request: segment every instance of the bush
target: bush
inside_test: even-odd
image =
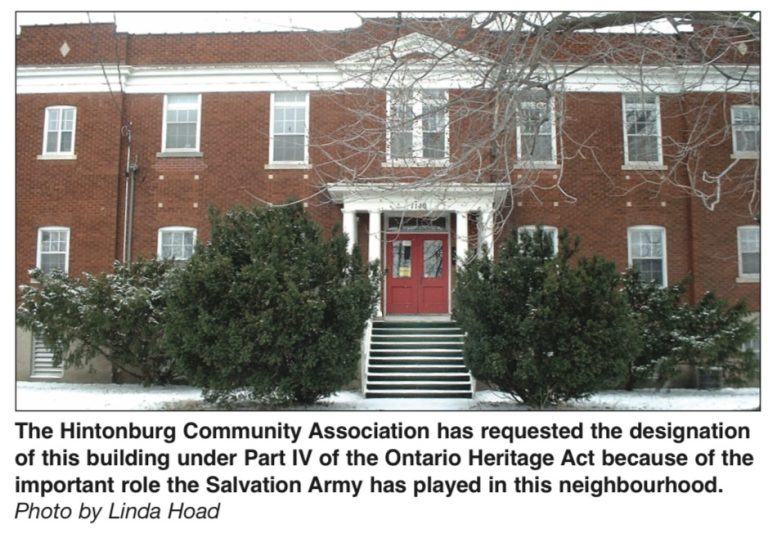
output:
[[[63,363],[65,367],[86,365],[95,357],[102,355],[123,372],[140,380],[145,384],[169,382],[173,377],[173,369],[169,359],[161,349],[160,343],[163,333],[163,314],[165,307],[165,286],[173,264],[167,261],[142,260],[130,264],[114,263],[113,272],[98,275],[84,274],[84,279],[70,278],[59,269],[46,274],[37,269],[31,272],[33,284],[21,288],[21,304],[17,312],[17,324],[30,330],[52,350],[55,364]]]
[[[517,397],[520,401],[539,407],[589,395],[622,375],[628,361],[638,349],[636,329],[614,265],[600,258],[582,259],[574,267],[571,260],[576,251],[569,243],[567,233],[561,238],[559,254],[554,255],[550,239],[539,229],[531,236],[514,232],[495,263],[486,257],[477,258],[459,270],[454,299],[454,317],[467,334],[465,345],[465,361],[475,377]]]
[[[371,317],[377,296],[376,283],[362,267],[358,253],[347,255],[345,238],[339,234],[326,241],[316,224],[310,221],[300,206],[282,208],[238,208],[226,214],[211,212],[212,232],[210,245],[200,246],[176,279],[167,312],[166,346],[184,374],[193,384],[203,387],[206,399],[228,403],[243,389],[253,398],[263,401],[290,401],[310,403],[341,388],[355,378],[360,358],[360,342],[366,321]]]
[[[732,383],[738,383],[755,375],[757,368],[757,361],[752,352],[744,347],[756,334],[756,327],[749,319],[749,313],[745,304],[740,302],[732,306],[712,293],[708,293],[696,304],[688,304],[682,300],[688,281],[665,288],[654,284],[642,283],[637,275],[630,270],[625,276],[624,283],[642,339],[640,354],[630,364],[626,388],[632,388],[637,378],[654,374],[660,387],[679,372],[680,365],[685,364],[704,370],[714,367],[721,368],[726,380]]]

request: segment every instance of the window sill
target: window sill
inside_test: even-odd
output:
[[[738,160],[756,160],[760,158],[760,152],[735,152],[730,155],[731,159]]]
[[[157,152],[156,155],[157,158],[202,158],[204,154],[202,152],[194,151],[167,151],[163,152]]]
[[[747,283],[760,283],[760,279],[759,275],[757,276],[740,276],[736,278],[736,283],[740,284]]]
[[[381,163],[382,168],[398,168],[421,167],[447,167],[450,165],[450,161],[446,159],[414,159],[410,160],[394,160]]]
[[[271,163],[263,165],[266,170],[288,170],[292,169],[299,170],[307,170],[312,169],[312,165],[305,163]]]
[[[532,161],[528,162],[518,162],[514,164],[513,169],[523,169],[546,170],[560,170],[560,166],[557,162],[537,161]]]
[[[76,154],[42,154],[37,156],[37,160],[76,160],[77,158]]]
[[[667,170],[668,166],[658,163],[627,163],[629,164],[622,165],[621,169],[631,171],[660,171]]]

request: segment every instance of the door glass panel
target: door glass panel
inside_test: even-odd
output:
[[[387,220],[387,229],[391,232],[442,232],[446,231],[446,217],[431,218],[423,217],[389,217]]]
[[[442,277],[443,271],[443,240],[425,240],[423,249],[424,259],[424,278],[438,278]]]
[[[395,278],[411,278],[412,261],[411,253],[412,245],[411,240],[395,240],[393,243],[393,255],[392,276]]]

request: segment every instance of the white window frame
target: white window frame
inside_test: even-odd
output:
[[[201,134],[202,110],[202,95],[199,93],[173,93],[164,95],[163,117],[162,130],[162,153],[177,153],[196,154],[200,152]],[[181,96],[183,95],[190,95],[197,96],[197,100],[195,108],[197,112],[196,133],[196,143],[194,148],[167,148],[167,131],[168,125],[167,121],[169,108],[168,100],[169,96]],[[180,107],[186,109],[191,109],[191,107]]]
[[[660,100],[658,94],[642,93],[628,93],[622,94],[622,111],[624,158],[624,165],[622,168],[626,170],[641,169],[662,170],[667,168],[663,165],[662,124],[660,109]],[[657,131],[656,136],[658,160],[652,161],[630,160],[629,147],[628,141],[629,137],[628,129],[627,112],[636,108],[642,108],[645,106],[655,106],[656,126]],[[630,94],[644,98],[653,98],[653,103],[646,103],[636,104],[627,102],[627,98]]]
[[[537,228],[541,228],[543,232],[548,233],[552,235],[553,249],[553,255],[557,255],[559,249],[558,234],[558,228],[554,226],[544,225],[525,225],[517,228],[518,236],[523,235],[521,234],[526,233],[532,237]]]
[[[742,234],[748,231],[757,231],[757,242],[759,248],[760,242],[760,227],[756,225],[748,225],[744,226],[739,226],[737,229],[738,266],[738,275],[737,282],[759,282],[760,278],[760,273],[745,273],[743,267],[743,253]],[[760,254],[760,250],[758,248],[758,255]],[[756,253],[754,252],[746,252],[749,253]]]
[[[550,137],[551,141],[550,158],[545,160],[538,160],[530,158],[522,153],[522,121],[518,117],[516,128],[516,140],[517,162],[519,166],[531,165],[535,167],[546,167],[548,168],[557,163],[557,145],[555,105],[554,97],[546,100],[524,99],[518,105],[519,109],[529,108],[540,103],[545,103],[548,109],[550,125]]]
[[[413,108],[413,114],[416,118],[413,123],[412,136],[412,158],[393,158],[391,151],[392,144],[391,139],[391,126],[394,113],[393,109],[395,100],[393,96],[397,91],[387,91],[386,96],[387,100],[386,113],[386,162],[381,166],[402,167],[413,167],[448,166],[450,159],[450,136],[449,97],[448,90],[439,88],[413,89],[409,101]],[[444,115],[445,119],[444,134],[444,158],[423,158],[423,100],[422,93],[426,91],[443,92],[445,103]]]
[[[755,105],[734,105],[731,109],[732,146],[733,150],[732,158],[737,159],[759,159],[760,133],[760,107]],[[749,151],[739,150],[737,144],[737,133],[740,131],[756,131],[758,136],[757,151]],[[757,114],[757,125],[736,125],[735,116],[735,111],[739,109],[753,109]]]
[[[189,257],[181,258],[166,258],[179,262],[187,261],[193,254],[197,239],[197,231],[195,227],[177,226],[169,226],[165,227],[158,228],[157,247],[157,257],[161,260],[165,258],[162,256],[163,233],[171,233],[192,232],[192,251]]]
[[[69,270],[70,240],[70,234],[71,236],[70,228],[61,226],[47,226],[38,228],[36,259],[36,268],[42,269],[42,260],[43,254],[56,253],[62,253],[60,252],[43,252],[42,249],[43,236],[44,232],[57,231],[62,231],[66,232],[66,249],[64,252],[64,273],[68,274]]]
[[[291,91],[279,91],[270,94],[270,126],[269,149],[269,163],[266,168],[278,168],[282,167],[301,168],[309,168],[309,145],[310,91],[293,91],[295,93],[303,93],[305,98],[304,101],[305,121],[304,119],[305,128],[303,133],[304,137],[304,155],[303,160],[291,161],[274,161],[274,137],[277,135],[274,130],[275,126],[275,108],[281,106],[281,103],[275,101],[275,95],[279,93],[290,93]],[[287,107],[295,107],[296,101],[284,104]],[[292,135],[297,135],[300,133],[296,133]]]
[[[667,272],[668,268],[667,263],[667,254],[666,231],[665,227],[653,225],[638,225],[628,227],[627,232],[628,266],[628,268],[633,268],[632,241],[633,232],[650,231],[661,231],[661,240],[662,254],[661,258],[662,263],[661,267],[662,279],[661,287],[666,287],[668,284],[668,279]],[[652,257],[644,259],[653,259]]]
[[[76,126],[77,128],[77,108],[74,106],[59,105],[46,107],[44,115],[43,142],[41,159],[75,159]],[[71,135],[72,133],[71,149],[67,151],[60,150],[61,144],[61,132],[66,130],[59,129],[58,132],[57,150],[49,151],[47,142],[49,131],[49,115],[53,110],[62,111],[71,109],[73,113]]]

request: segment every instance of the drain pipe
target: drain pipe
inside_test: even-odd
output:
[[[124,215],[123,239],[122,262],[125,264],[131,264],[132,237],[133,215],[134,205],[135,177],[139,167],[136,162],[131,162],[132,123],[129,123],[126,128],[127,147],[126,181]]]

